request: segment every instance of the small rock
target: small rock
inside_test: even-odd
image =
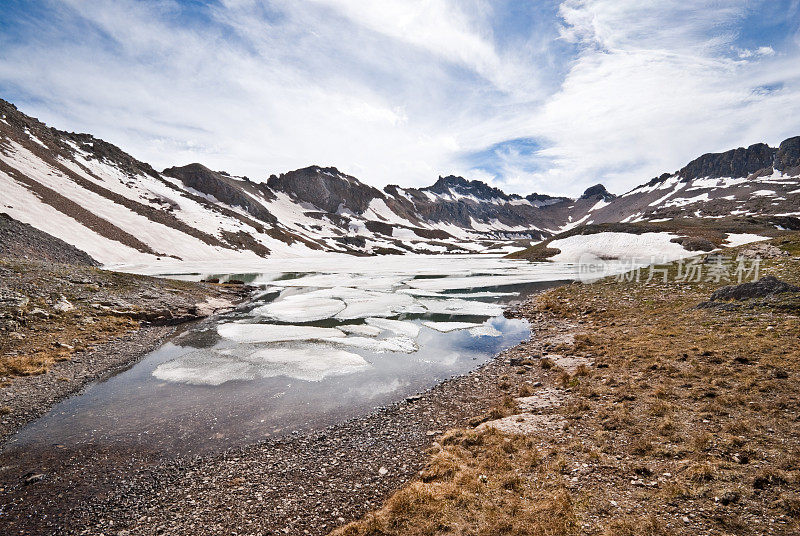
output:
[[[383,476],[389,473],[387,468],[382,466],[378,471],[379,475],[382,476]]]
[[[45,475],[41,473],[27,473],[23,478],[24,484],[29,485],[40,481],[44,479]]]
[[[52,308],[61,313],[70,311],[74,309],[74,305],[67,300],[64,296],[61,296],[59,300]]]

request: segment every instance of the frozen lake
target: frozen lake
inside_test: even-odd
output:
[[[83,394],[67,399],[16,435],[8,447],[97,444],[140,444],[166,452],[200,453],[258,441],[263,438],[326,425],[363,414],[429,388],[448,377],[464,373],[488,361],[499,352],[530,337],[526,321],[505,319],[501,313],[507,304],[522,301],[532,293],[576,278],[572,264],[531,264],[484,256],[454,257],[410,257],[283,259],[250,265],[190,264],[172,262],[157,266],[129,266],[127,270],[184,279],[240,279],[259,288],[251,302],[222,317],[185,327],[179,334],[128,370],[88,387]]]

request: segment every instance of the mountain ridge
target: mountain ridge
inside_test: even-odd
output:
[[[7,193],[3,211],[18,220],[78,247],[102,263],[151,262],[163,256],[189,260],[294,256],[328,251],[353,254],[505,252],[582,225],[688,218],[712,218],[728,215],[800,215],[800,137],[789,138],[774,148],[762,143],[723,152],[703,154],[674,173],[665,173],[620,195],[610,194],[602,184],[593,185],[577,198],[532,193],[525,196],[507,193],[483,182],[453,175],[439,176],[432,186],[411,189],[389,184],[380,190],[330,166],[313,165],[268,177],[263,181],[212,170],[199,163],[168,167],[160,172],[114,145],[87,134],[77,134],[51,128],[0,98],[0,181]]]

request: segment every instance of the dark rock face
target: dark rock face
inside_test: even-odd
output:
[[[311,166],[268,178],[267,185],[271,188],[294,196],[297,200],[311,204],[325,211],[335,213],[342,207],[347,209],[356,214],[361,214],[366,211],[371,201],[376,198],[384,198],[383,194],[378,190],[362,183],[356,178],[343,174],[333,167],[325,168],[317,166]]]
[[[459,176],[452,176],[439,177],[435,184],[421,190],[443,195],[453,194],[473,197],[484,200],[499,199],[506,201],[511,197],[498,188],[492,187],[481,181],[475,180],[469,181]]]
[[[572,201],[572,199],[567,197],[557,197],[551,196],[544,194],[533,193],[528,195],[523,199],[525,199],[535,206],[540,207],[551,205],[567,201]]]
[[[601,199],[607,201],[615,198],[616,196],[608,192],[605,187],[601,183],[596,185],[592,186],[585,190],[580,199]]]
[[[800,136],[789,138],[781,143],[776,153],[774,167],[779,170],[791,174],[800,173]]]
[[[787,292],[800,292],[800,287],[789,284],[779,280],[773,276],[766,276],[758,281],[723,287],[711,294],[710,301],[726,301],[735,300],[740,301],[745,299],[770,297]]]
[[[695,179],[708,177],[712,178],[729,177],[737,178],[746,177],[760,170],[772,166],[776,150],[763,143],[759,143],[746,148],[740,148],[727,151],[723,153],[708,153],[692,161],[678,172],[684,182]]]
[[[0,212],[0,257],[17,258],[58,263],[97,266],[101,264],[83,251],[59,239],[41,231],[27,224],[17,221],[7,214]]]
[[[218,200],[228,205],[241,207],[254,217],[264,222],[273,223],[277,220],[266,208],[244,192],[242,187],[251,185],[242,181],[237,181],[232,178],[213,171],[197,163],[184,166],[164,169],[163,174],[177,179],[187,186],[208,195],[212,195]]]

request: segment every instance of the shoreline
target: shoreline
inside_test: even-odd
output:
[[[184,324],[200,320],[235,306],[249,295],[248,287],[189,283],[109,271],[89,266],[0,258],[0,324],[2,360],[0,371],[0,450],[5,449],[8,440],[27,424],[45,414],[60,401],[81,392],[93,382],[107,378],[130,367],[158,346]]]
[[[93,383],[107,379],[132,367],[149,353],[157,348],[176,332],[179,326],[146,326],[102,345],[95,349],[68,360],[55,363],[45,374],[15,377],[9,386],[3,388],[0,404],[10,409],[10,413],[3,415],[0,424],[0,453],[7,448],[12,437],[30,423],[44,415],[60,402],[67,398],[78,395]]]
[[[227,488],[234,482],[237,494],[250,486],[267,489],[256,502],[259,511],[243,515],[264,528],[280,526],[299,533],[323,534],[379,505],[392,492],[416,476],[424,463],[426,450],[443,431],[454,426],[466,426],[477,414],[488,420],[498,398],[515,394],[520,385],[537,381],[514,373],[520,368],[510,363],[513,358],[521,359],[541,346],[541,332],[564,331],[568,327],[531,322],[531,337],[466,374],[444,380],[427,391],[357,417],[324,428],[284,436],[216,453],[158,461],[156,453],[122,449],[87,449],[83,452],[69,452],[47,461],[52,467],[35,469],[45,477],[33,487],[2,480],[7,503],[14,506],[5,516],[15,529],[34,533],[100,531],[123,526],[133,534],[150,534],[152,526],[139,526],[138,519],[143,516],[153,519],[161,513],[169,511],[167,532],[184,530],[187,518],[175,515],[174,509],[188,493],[205,506],[202,513],[187,504],[180,510],[205,517],[208,528],[216,525],[235,500]],[[70,493],[73,478],[79,478],[99,458],[113,461],[107,471],[123,474],[125,486],[112,485],[103,475],[96,475],[98,493]],[[45,512],[62,512],[57,524],[29,523],[31,513],[18,510],[37,509],[37,500]],[[56,503],[46,497],[61,492],[69,501]],[[518,310],[530,302],[530,298],[508,310]],[[275,474],[276,470],[287,475],[286,479]],[[312,497],[317,505],[307,506]],[[69,458],[72,462],[64,464],[62,458]],[[192,517],[195,530],[198,520]]]

